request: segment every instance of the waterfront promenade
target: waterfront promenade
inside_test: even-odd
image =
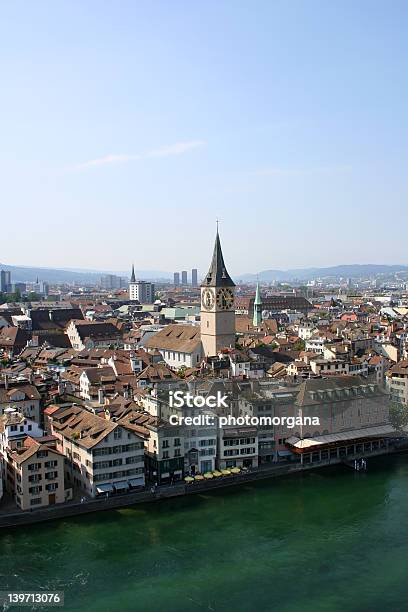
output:
[[[86,499],[82,502],[74,501],[28,512],[18,511],[0,511],[0,529],[22,526],[28,524],[65,518],[85,514],[128,507],[139,504],[156,502],[170,498],[191,495],[232,486],[238,486],[250,482],[327,468],[333,466],[344,464],[343,459],[333,459],[324,461],[307,464],[266,464],[248,472],[205,481],[198,481],[188,484],[183,481],[146,490],[116,495],[108,498]],[[391,446],[387,449],[377,450],[370,453],[365,453],[365,458],[408,451],[407,445]],[[348,460],[361,457],[357,456],[348,456]]]

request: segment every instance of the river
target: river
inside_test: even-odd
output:
[[[92,612],[139,610],[144,612],[241,611],[313,612],[347,611],[404,611],[408,609],[408,454],[393,457],[370,459],[368,473],[358,474],[347,468],[333,468],[152,504],[0,532],[0,588],[18,591],[44,589],[65,591],[65,610]]]

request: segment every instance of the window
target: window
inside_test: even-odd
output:
[[[180,438],[175,438],[174,441],[174,445],[175,447],[180,446],[181,446]]]
[[[179,448],[175,449],[174,455],[175,457],[179,457],[181,456],[181,452]]]
[[[39,494],[42,490],[42,486],[34,486],[29,488],[29,493],[32,494]]]
[[[163,448],[169,448],[169,440],[163,440],[162,447]]]
[[[168,459],[169,457],[169,451],[163,451],[163,459]]]
[[[45,479],[48,480],[52,480],[58,477],[58,473],[57,471],[53,471],[51,472],[47,472],[45,475]]]
[[[41,498],[34,498],[30,500],[30,505],[32,506],[41,504],[42,502]]]
[[[132,464],[142,462],[144,461],[144,456],[142,455],[138,455],[140,456],[134,456],[126,458],[126,464]]]
[[[58,489],[58,483],[49,483],[51,484],[47,484],[45,488],[46,488],[47,491],[54,491]]]
[[[114,439],[116,439],[117,440],[122,438],[122,431],[120,429],[116,429],[114,432]]]

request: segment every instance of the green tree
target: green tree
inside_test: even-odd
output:
[[[179,378],[184,379],[185,377],[186,368],[185,366],[181,366],[177,371],[176,373]]]
[[[405,428],[408,426],[408,409],[405,405],[395,402],[390,405],[389,416],[390,422],[393,427],[397,432],[406,434]]]

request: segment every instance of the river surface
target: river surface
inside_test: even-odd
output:
[[[346,468],[334,468],[203,494],[19,529],[0,532],[0,590],[33,590],[46,588],[65,592],[65,610],[83,612],[127,611],[160,612],[225,611],[329,612],[334,611],[408,611],[408,455],[368,460],[369,472],[359,475]]]

